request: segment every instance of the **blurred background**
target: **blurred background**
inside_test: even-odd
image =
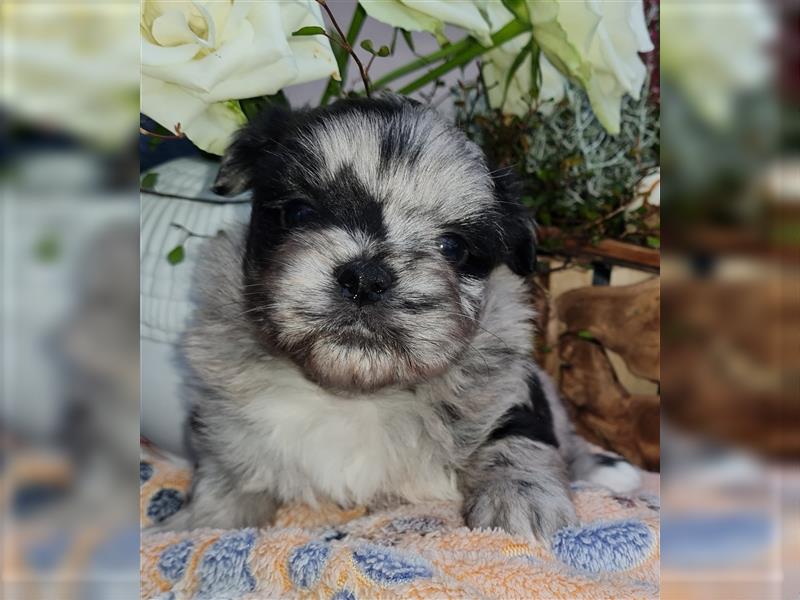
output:
[[[10,2],[0,4],[0,157],[2,334],[2,409],[0,413],[0,507],[2,518],[0,561],[0,597],[11,599],[139,598],[138,447],[139,380],[138,275],[139,219],[137,138],[139,69],[138,2]]]
[[[800,165],[798,151],[798,104],[800,88],[800,13],[795,2],[664,2],[661,13],[662,168],[663,172],[662,331],[662,598],[793,598],[800,591],[799,554],[800,509],[797,460],[800,437],[799,305],[800,299]]]
[[[800,9],[796,3],[762,0],[644,2],[647,27],[654,49],[641,55],[648,77],[639,99],[620,102],[621,132],[611,137],[592,117],[579,131],[574,124],[592,113],[585,97],[572,86],[544,117],[527,112],[499,119],[490,104],[476,103],[479,67],[476,61],[409,92],[452,116],[504,166],[520,165],[531,191],[526,201],[542,226],[537,301],[542,317],[538,359],[555,375],[583,435],[662,475],[662,598],[797,598],[800,586],[800,311]],[[6,2],[0,8],[3,68],[0,77],[0,191],[2,195],[2,389],[0,482],[2,595],[8,598],[138,598],[138,461],[140,388],[139,189],[155,190],[141,175],[175,157],[204,156],[189,140],[138,135],[137,126],[169,138],[171,124],[139,119],[140,6],[138,2]],[[404,63],[440,48],[435,35],[414,32],[410,44],[390,26],[368,18],[361,36],[391,47],[391,56],[375,58],[371,76],[377,81]],[[320,79],[282,89],[292,107],[318,103],[329,82]],[[330,2],[337,19],[350,24],[355,2]],[[359,90],[360,76],[351,69],[341,87]],[[174,242],[156,257],[166,269]],[[455,41],[464,33],[448,24],[444,34]],[[394,90],[413,82],[419,73],[397,79]],[[593,154],[580,144],[602,139]],[[585,162],[570,160],[577,146]],[[142,402],[165,402],[145,394]]]

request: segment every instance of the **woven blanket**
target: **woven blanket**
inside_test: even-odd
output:
[[[141,542],[141,597],[163,600],[190,598],[214,599],[319,598],[342,600],[385,598],[587,598],[598,599],[659,598],[659,502],[657,493],[643,492],[621,497],[602,488],[575,483],[574,498],[581,525],[560,530],[549,545],[516,538],[500,530],[471,530],[465,527],[456,503],[409,504],[371,514],[363,509],[344,511],[334,506],[281,508],[274,527],[263,529],[220,530],[200,529],[189,532],[144,533]],[[187,466],[145,450],[140,467],[142,527],[161,522],[181,508],[191,479]]]

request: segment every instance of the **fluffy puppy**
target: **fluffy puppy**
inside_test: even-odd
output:
[[[569,476],[593,479],[610,474],[618,489],[637,485],[636,471],[617,457],[593,457],[573,432],[551,382],[532,360],[533,318],[525,279],[535,267],[533,229],[505,174],[490,172],[479,148],[430,108],[391,95],[369,100],[354,99],[302,113],[270,111],[241,131],[224,158],[215,190],[226,195],[252,190],[252,217],[245,232],[210,242],[197,274],[198,310],[185,342],[186,357],[194,373],[191,439],[198,460],[190,505],[166,524],[166,528],[255,526],[268,524],[282,502],[332,500],[343,506],[438,500],[462,500],[465,522],[472,527],[500,527],[513,534],[544,539],[576,519],[569,489]]]

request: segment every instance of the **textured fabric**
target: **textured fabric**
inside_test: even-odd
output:
[[[560,530],[550,547],[516,538],[498,530],[470,530],[464,526],[456,503],[434,503],[401,506],[368,514],[363,508],[345,511],[333,506],[281,508],[274,528],[229,531],[202,529],[189,532],[145,533],[142,539],[142,598],[195,598],[240,599],[313,597],[340,600],[387,598],[588,598],[596,599],[657,598],[659,593],[659,496],[650,492],[621,497],[601,488],[576,483],[574,494],[581,525]],[[162,508],[165,503],[158,493],[166,489],[185,493],[190,480],[185,466],[148,452],[142,457],[141,518],[143,527],[152,523],[151,502]]]
[[[220,231],[234,231],[249,219],[250,203],[216,203],[141,193],[141,233],[140,286],[141,302],[140,331],[143,338],[161,342],[176,343],[185,330],[193,305],[191,299],[191,280],[199,248],[206,236],[214,236]],[[184,258],[179,264],[170,264],[166,256],[177,246],[184,246]]]

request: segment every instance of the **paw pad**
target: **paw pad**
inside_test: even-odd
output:
[[[651,530],[643,522],[630,520],[613,522],[596,523],[582,527],[568,527],[557,532],[552,543],[552,550],[556,557],[564,563],[578,570],[590,573],[597,573],[630,569],[641,563],[647,556],[654,545],[655,538]]]

